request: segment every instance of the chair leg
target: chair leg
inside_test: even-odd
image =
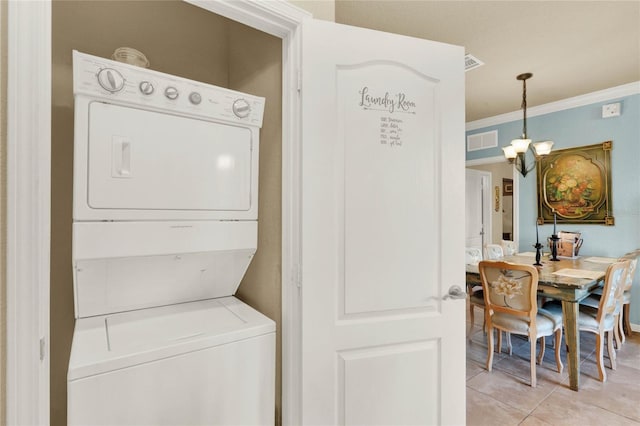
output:
[[[620,337],[623,344],[626,342],[626,336],[625,336],[623,320],[624,314],[624,307],[619,314],[618,329],[618,333]]]
[[[543,335],[540,339],[541,346],[540,350],[538,354],[537,361],[538,364],[541,364],[542,361],[544,356],[546,344],[545,338]]]
[[[604,369],[604,365],[603,354],[604,345],[603,338],[604,340],[603,332],[601,335],[600,333],[596,335],[596,351],[595,355],[598,368],[599,378],[601,382],[606,382],[606,373]]]
[[[622,344],[622,340],[620,334],[619,324],[620,320],[620,314],[619,314],[615,316],[614,321],[613,333],[615,338],[616,347],[618,350],[620,349]]]
[[[471,303],[469,305],[469,311],[470,323],[467,334],[468,340],[471,341],[472,332],[474,325],[474,315],[475,305]]]
[[[536,347],[537,341],[535,336],[530,336],[529,340],[530,344],[530,354],[531,376],[531,387],[534,388],[537,386],[536,373]]]
[[[559,374],[560,373],[562,373],[563,369],[563,365],[561,359],[560,352],[563,330],[562,332],[562,327],[560,327],[556,330],[555,335],[554,344],[555,350],[555,354],[556,362]]]
[[[498,353],[501,353],[502,347],[502,330],[500,330],[498,329],[497,350]]]
[[[492,371],[492,366],[494,347],[494,331],[492,327],[488,326],[487,328],[488,346],[487,358],[486,367],[488,371]]]
[[[630,304],[628,303],[623,305],[623,318],[624,329],[627,336],[632,336],[632,332],[629,314],[630,314]]]
[[[512,354],[512,350],[511,333],[506,332],[506,336],[508,351],[509,356],[513,355]]]
[[[616,370],[616,355],[617,357],[615,350],[613,346],[613,340],[612,333],[610,330],[608,333],[607,331],[608,353],[612,370]]]

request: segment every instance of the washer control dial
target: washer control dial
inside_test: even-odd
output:
[[[191,92],[189,96],[189,100],[192,104],[197,105],[201,103],[202,99],[201,95],[197,92]]]
[[[251,111],[251,107],[249,103],[244,99],[240,98],[240,99],[235,100],[232,106],[233,113],[238,117],[240,118],[244,118],[248,116],[249,115]]]
[[[173,100],[177,99],[179,95],[179,93],[178,89],[172,86],[168,86],[165,90],[164,94],[168,99]]]
[[[151,82],[147,81],[141,81],[139,85],[139,89],[142,94],[146,95],[150,95],[154,92],[155,88]]]
[[[125,80],[120,72],[112,68],[103,68],[98,72],[97,77],[99,83],[101,87],[109,92],[114,93],[119,91],[123,89]]]

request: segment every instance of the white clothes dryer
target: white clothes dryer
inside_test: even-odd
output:
[[[73,260],[76,321],[68,373],[68,425],[185,425],[273,424],[275,416],[275,322],[233,296],[257,248],[257,213],[259,130],[262,125],[264,98],[257,97],[73,51],[75,111]]]

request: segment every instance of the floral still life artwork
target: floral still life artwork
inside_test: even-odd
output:
[[[550,155],[540,160],[538,164],[538,224],[552,223],[556,214],[558,223],[593,223],[609,225],[614,224],[611,202],[611,174],[610,155],[612,147],[612,142],[608,141],[601,144],[555,151]]]

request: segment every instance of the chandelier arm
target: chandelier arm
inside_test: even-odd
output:
[[[524,177],[530,172],[533,171],[536,166],[538,161],[541,156],[536,155],[535,150],[529,145],[529,149],[532,153],[534,157],[533,162],[527,167],[526,155],[526,151],[518,154],[515,160],[515,166],[519,173]]]
[[[530,166],[531,167],[527,168],[526,173],[528,173],[534,170],[536,166],[537,162],[538,161],[534,161]]]

